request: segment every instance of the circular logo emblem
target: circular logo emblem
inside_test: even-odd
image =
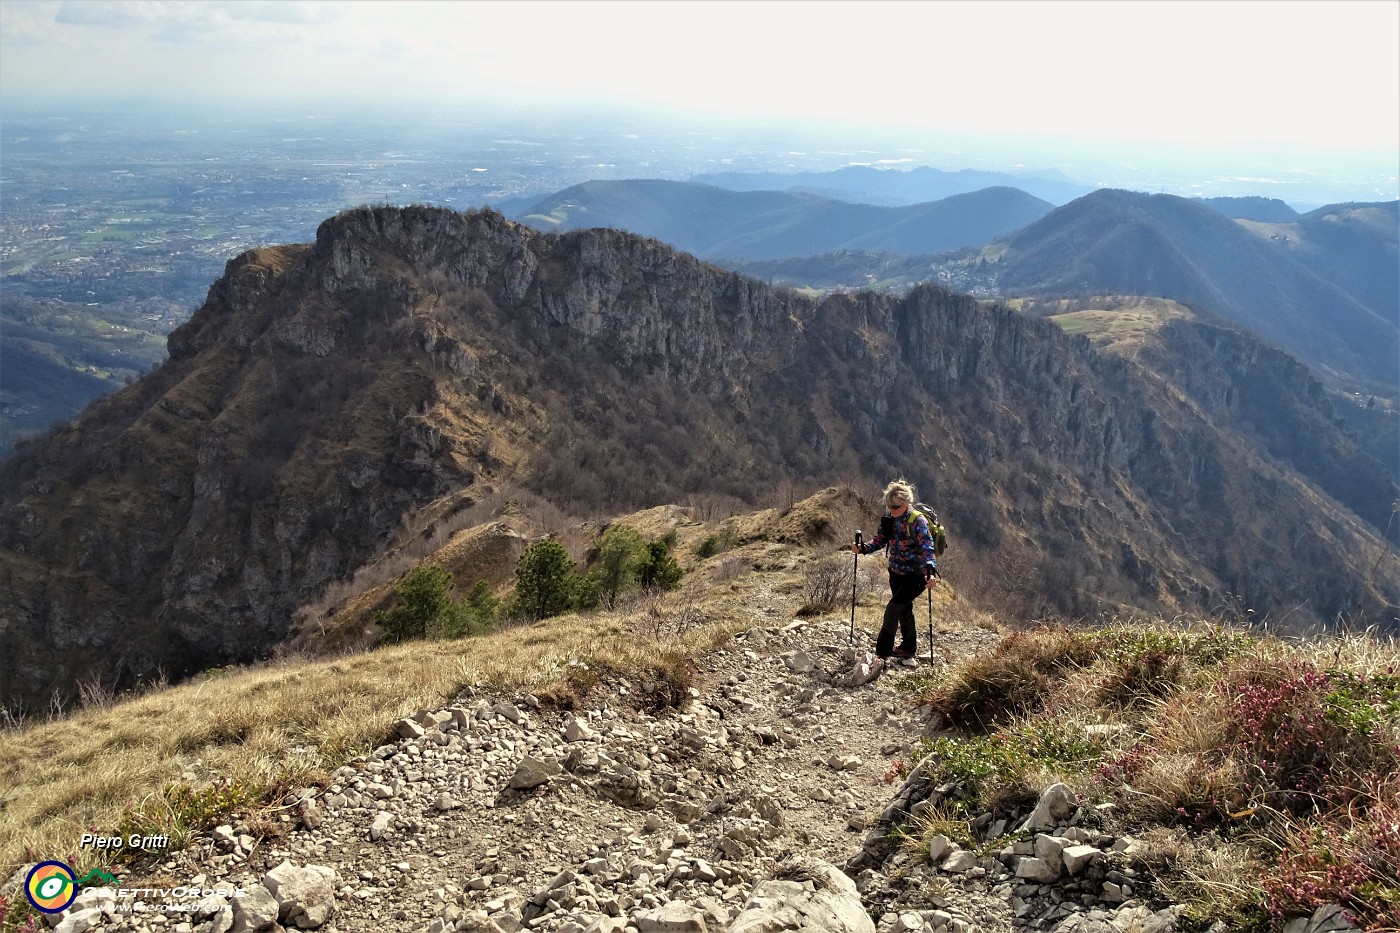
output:
[[[27,876],[25,890],[29,902],[38,910],[45,913],[58,913],[67,908],[77,896],[77,887],[73,870],[66,863],[55,861],[44,861],[35,866]]]

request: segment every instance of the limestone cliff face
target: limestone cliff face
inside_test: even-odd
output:
[[[470,502],[480,482],[520,481],[567,505],[616,511],[710,493],[760,499],[786,479],[829,483],[861,475],[873,484],[904,473],[938,504],[968,562],[1011,551],[1026,554],[1051,607],[1086,616],[1104,606],[1207,607],[1228,592],[1314,620],[1396,602],[1400,561],[1362,522],[1259,443],[1217,425],[1204,405],[1052,326],[931,287],[900,298],[864,293],[813,300],[713,268],[654,241],[605,230],[540,235],[489,212],[462,214],[434,208],[353,210],[323,223],[314,244],[255,250],[232,261],[191,320],[171,335],[169,362],[6,462],[0,496],[0,633],[13,651],[0,672],[0,701],[34,702],[87,676],[119,682],[261,657],[285,637],[294,611],[394,543],[415,516]]]
[[[1241,434],[1272,457],[1288,465],[1383,533],[1389,523],[1392,505],[1400,496],[1395,478],[1335,412],[1327,391],[1296,358],[1239,332],[1199,322],[1175,321],[1164,327],[1138,354],[1138,361],[1164,379],[1180,387],[1211,421],[1233,433]]]

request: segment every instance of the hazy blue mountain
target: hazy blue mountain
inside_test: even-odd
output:
[[[928,203],[895,208],[845,202],[809,194],[770,191],[736,192],[693,183],[654,180],[590,181],[544,198],[514,217],[536,227],[561,230],[603,227],[625,230],[652,237],[703,258],[774,259],[845,249],[885,251],[902,255],[936,253],[983,244],[1043,217],[1053,206],[1014,188],[992,188]]]
[[[1300,218],[1298,212],[1281,200],[1254,196],[1247,197],[1220,197],[1196,199],[1220,212],[1231,219],[1242,219],[1270,223],[1291,222]]]
[[[1060,208],[1005,239],[997,267],[997,286],[1005,293],[1064,295],[1107,293],[1169,297],[1233,323],[1285,349],[1341,381],[1394,389],[1400,382],[1400,323],[1393,302],[1387,314],[1372,308],[1388,300],[1379,278],[1396,273],[1393,240],[1381,231],[1386,205],[1369,205],[1327,209],[1304,217],[1297,243],[1274,239],[1199,202],[1169,195],[1149,195],[1119,190],[1101,190]],[[1337,257],[1349,248],[1337,244],[1351,244],[1348,263]]]
[[[141,319],[139,306],[94,308],[79,303],[32,299],[8,292],[0,302],[0,457],[9,453],[16,439],[40,432],[59,420],[75,415],[93,400],[116,389],[158,364],[165,356],[165,337],[149,329],[149,321]]]
[[[866,166],[849,166],[835,171],[784,174],[775,172],[701,174],[692,177],[692,181],[738,191],[774,190],[813,193],[841,200],[889,206],[911,205],[994,187],[1013,187],[1056,205],[1062,205],[1093,190],[1093,186],[1079,184],[1068,179],[1034,175],[1024,176],[976,170],[945,171],[925,166],[907,170]]]
[[[1321,276],[1336,283],[1377,314],[1400,325],[1400,204],[1393,202],[1329,205],[1304,215],[1297,224],[1298,237],[1285,237],[1282,243],[1304,264]]]

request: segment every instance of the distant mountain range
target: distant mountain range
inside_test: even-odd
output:
[[[1333,381],[1394,391],[1400,384],[1400,300],[1396,282],[1400,259],[1396,230],[1396,203],[1323,207],[1292,223],[1264,225],[1230,219],[1211,206],[1178,197],[1106,189],[1097,191],[1057,210],[982,251],[1001,293],[1035,295],[1130,294],[1168,297],[1245,329],[1285,349],[1329,375]]]
[[[1048,214],[1053,205],[1014,188],[996,187],[903,207],[885,207],[851,203],[817,195],[774,191],[730,191],[706,185],[658,180],[594,181],[568,188],[515,213],[515,218],[538,228],[566,230],[599,227],[621,229],[662,240],[669,245],[707,259],[724,258],[759,260],[805,255],[843,249],[885,251],[904,255],[942,252],[982,245]]]
[[[1311,365],[1334,387],[1392,395],[1400,388],[1400,221],[1396,202],[1330,205],[1301,216],[1280,201],[1259,198],[1193,199],[1106,189],[1082,197],[984,248],[940,256],[854,250],[771,260],[724,260],[725,267],[778,284],[816,288],[880,286],[906,287],[920,281],[942,281],[961,289],[1005,296],[1063,297],[1113,294],[1163,297],[1182,302],[1200,314],[1232,324],[1283,348]]]
[[[1077,183],[1052,172],[1024,175],[974,170],[945,171],[929,167],[920,167],[908,170],[867,166],[849,166],[835,171],[782,174],[771,172],[702,174],[691,177],[693,182],[738,191],[785,191],[809,193],[850,202],[889,206],[901,206],[929,202],[993,187],[1013,187],[1058,206],[1089,193],[1094,187]]]

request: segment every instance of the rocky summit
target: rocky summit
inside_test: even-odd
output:
[[[121,876],[119,888],[88,888],[56,923],[56,930],[197,933],[300,930],[495,933],[763,933],[785,929],[833,933],[964,933],[1017,930],[1100,933],[1130,929],[1168,933],[1183,928],[1182,910],[1153,896],[1147,844],[1111,828],[1110,819],[1059,783],[1010,819],[973,821],[985,843],[974,849],[907,831],[957,789],[920,766],[900,780],[894,759],[931,723],[928,709],[910,706],[899,684],[929,667],[899,666],[859,688],[835,685],[859,657],[840,621],[784,622],[781,600],[767,597],[752,608],[760,623],[701,660],[694,687],[679,707],[648,712],[625,680],[594,691],[574,710],[562,710],[534,695],[474,691],[397,721],[381,746],[336,771],[321,788],[294,789],[281,803],[281,834],[257,836],[236,823],[219,826],[164,863]],[[975,628],[945,635],[941,652],[954,660],[984,651],[998,636]],[[164,910],[150,892],[174,880],[207,893],[183,911]],[[1289,933],[1352,931],[1334,908],[1290,925]]]
[[[964,552],[999,575],[990,585],[1023,596],[1025,613],[1088,617],[1107,609],[1210,610],[1228,602],[1296,624],[1389,619],[1400,600],[1400,556],[1375,524],[1397,491],[1385,472],[1345,434],[1301,369],[1261,365],[1235,341],[1190,341],[1190,353],[1230,350],[1213,366],[1178,367],[1159,355],[1148,366],[1105,352],[1049,323],[927,285],[902,296],[865,292],[812,298],[719,270],[655,241],[604,229],[542,235],[489,212],[380,207],[351,210],[323,223],[314,243],[256,249],[230,262],[197,313],[171,336],[165,365],[12,455],[0,468],[0,625],[9,655],[0,670],[0,704],[25,712],[74,695],[82,684],[118,688],[270,656],[286,643],[297,611],[373,563],[399,553],[507,484],[528,489],[575,513],[613,515],[659,503],[756,502],[786,483],[816,489],[848,476],[875,485],[905,474],[937,503]],[[1174,372],[1208,373],[1211,385],[1190,393],[1172,381]]]

